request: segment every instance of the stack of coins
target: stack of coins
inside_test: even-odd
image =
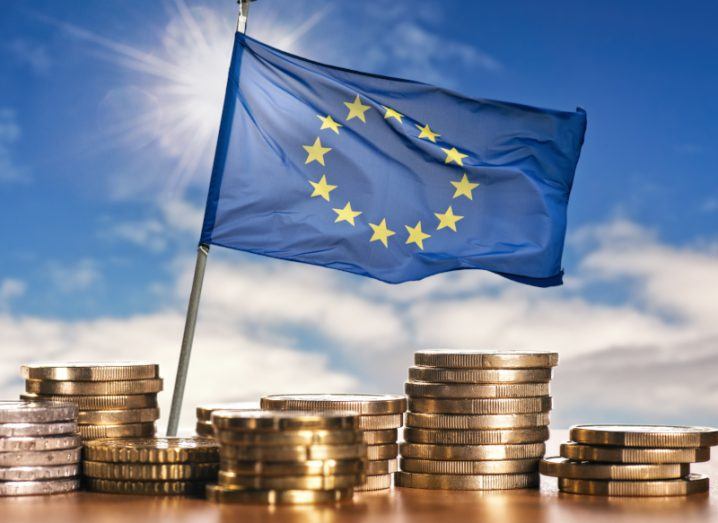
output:
[[[548,385],[559,356],[555,353],[527,351],[425,350],[415,353],[415,366],[409,369],[409,380],[405,386],[409,401],[401,453],[400,470],[395,476],[395,485],[412,488],[472,490],[492,490],[537,487],[539,482],[538,462],[545,452],[551,403]]]
[[[80,438],[77,434],[77,406],[66,403],[18,401],[2,401],[0,405],[0,496],[15,496],[63,493],[75,490],[79,487]]]
[[[216,481],[219,464],[219,447],[214,441],[204,438],[195,438],[159,437],[143,439],[110,439],[96,440],[85,443],[83,469],[88,489],[97,492],[130,494],[202,496],[207,483]]]
[[[201,405],[196,408],[196,415],[197,419],[196,426],[196,434],[201,437],[213,438],[214,434],[211,419],[212,412],[219,410],[238,410],[243,411],[260,410],[259,402],[236,402],[234,403],[223,403],[207,404]]]
[[[43,363],[22,366],[22,374],[26,381],[26,393],[20,397],[26,399],[45,399],[75,403],[79,409],[78,419],[80,436],[86,441],[101,438],[134,437],[149,437],[155,434],[155,422],[159,417],[157,394],[162,388],[158,365],[140,362],[90,362],[86,363]]]
[[[216,411],[212,413],[212,423],[217,441],[220,445],[220,468],[218,484],[207,486],[207,497],[212,501],[270,504],[329,503],[353,498],[353,489],[365,480],[364,471],[366,448],[358,428],[358,418],[356,414],[264,411],[236,411]]]
[[[561,491],[574,494],[639,497],[658,496],[677,496],[709,491],[709,479],[702,474],[690,474],[690,463],[709,461],[710,457],[710,447],[718,444],[718,429],[705,427],[672,426],[602,425],[577,425],[570,430],[571,441],[561,445],[559,457],[548,457],[540,462],[541,474],[558,477],[558,486]]]
[[[359,415],[359,427],[363,432],[363,440],[367,445],[366,482],[354,490],[359,491],[369,491],[387,489],[391,487],[391,474],[397,470],[398,438],[398,429],[402,426],[403,416],[407,406],[406,397],[402,395],[338,394],[299,394],[295,395],[271,395],[261,399],[261,408],[277,410],[336,411],[353,412]]]

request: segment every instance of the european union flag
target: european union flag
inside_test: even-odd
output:
[[[485,269],[534,286],[560,285],[568,200],[586,126],[586,113],[553,111],[498,101],[474,99],[427,84],[357,72],[313,62],[282,52],[237,32],[202,233],[201,242],[269,256],[323,266],[397,283],[456,269]]]

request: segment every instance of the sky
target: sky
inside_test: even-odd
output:
[[[437,84],[473,96],[567,110],[580,106],[588,112],[588,130],[570,202],[563,288],[531,289],[480,271],[463,271],[396,286],[328,270],[213,248],[210,254],[182,423],[191,425],[194,405],[203,402],[251,400],[262,394],[286,392],[400,392],[415,349],[428,348],[547,349],[561,353],[553,385],[555,426],[584,422],[620,422],[718,424],[718,305],[718,175],[713,157],[717,141],[718,38],[713,27],[718,11],[716,2],[618,1],[495,2],[379,0],[370,3],[322,0],[260,0],[251,6],[248,34],[278,48],[330,64]],[[166,384],[161,403],[168,410],[236,20],[236,6],[232,0],[103,1],[4,0],[0,29],[0,214],[5,248],[0,253],[0,397],[13,399],[22,389],[18,365],[37,360],[148,359],[159,362]]]

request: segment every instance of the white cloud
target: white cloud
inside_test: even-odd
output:
[[[21,130],[14,110],[0,107],[0,182],[15,181],[24,179],[26,175],[26,170],[16,164],[13,155],[13,149],[21,135]]]
[[[85,290],[100,281],[102,277],[100,270],[95,261],[91,259],[82,259],[77,262],[68,264],[50,263],[47,273],[53,284],[59,291],[68,293]]]
[[[29,66],[31,70],[37,74],[45,74],[49,72],[51,65],[51,61],[48,53],[46,47],[38,43],[22,39],[15,39],[6,46],[20,64]]]
[[[26,284],[21,280],[11,278],[7,278],[0,281],[0,312],[8,309],[11,301],[25,294],[26,290]]]

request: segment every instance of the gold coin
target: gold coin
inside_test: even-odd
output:
[[[243,411],[221,410],[212,412],[212,423],[215,428],[227,430],[244,431],[277,431],[300,430],[326,430],[357,429],[358,415],[344,412],[313,412],[291,411]]]
[[[398,451],[398,444],[385,444],[383,445],[370,445],[366,446],[367,452],[366,456],[368,460],[380,460],[393,459],[397,457]]]
[[[552,368],[504,369],[458,369],[415,366],[409,368],[409,379],[415,381],[435,383],[497,384],[502,383],[546,383],[550,381],[552,376]]]
[[[221,459],[248,461],[267,461],[271,462],[286,461],[296,461],[361,459],[366,457],[366,445],[362,444],[335,445],[284,446],[280,447],[262,447],[227,445],[221,445],[220,453]]]
[[[83,465],[83,474],[87,477],[117,480],[165,481],[170,480],[215,480],[219,469],[219,463],[166,464],[117,463],[108,463],[84,460]]]
[[[396,443],[398,438],[398,433],[397,429],[388,429],[384,430],[362,431],[362,437],[364,442],[369,445],[383,444]]]
[[[155,408],[149,408],[145,409],[129,409],[113,410],[91,411],[80,411],[78,415],[78,421],[80,425],[114,425],[132,423],[140,423],[153,422],[159,419],[160,415],[159,409]]]
[[[554,352],[528,351],[498,351],[476,350],[452,350],[430,349],[415,352],[415,364],[423,366],[457,368],[489,368],[493,369],[534,368],[544,368],[557,366],[558,360],[558,354]]]
[[[366,478],[361,474],[320,476],[295,476],[273,477],[238,475],[220,469],[219,476],[219,484],[228,487],[262,489],[293,490],[332,490],[355,487],[362,484]]]
[[[137,423],[114,425],[81,425],[77,428],[80,435],[83,439],[114,438],[124,438],[147,437],[154,436],[156,429],[154,422],[147,423]]]
[[[549,438],[549,428],[545,427],[540,427],[521,429],[487,430],[478,431],[456,430],[437,430],[414,428],[409,427],[404,429],[404,441],[415,443],[443,444],[452,445],[493,445],[542,442]]]
[[[82,362],[42,363],[23,365],[21,369],[22,377],[26,379],[61,381],[115,381],[159,378],[159,365],[146,362],[119,361],[121,362]]]
[[[217,441],[224,444],[255,446],[320,445],[352,444],[363,442],[362,433],[357,430],[297,430],[282,432],[239,432],[231,430],[219,430],[214,433]]]
[[[409,408],[412,412],[425,413],[466,414],[474,414],[478,415],[497,414],[541,413],[550,411],[552,406],[551,397],[541,396],[542,397],[499,399],[443,399],[409,398]]]
[[[391,414],[389,415],[363,415],[359,417],[358,426],[359,430],[370,431],[395,429],[401,427],[403,422],[403,414]]]
[[[76,404],[81,411],[132,409],[143,408],[158,408],[157,396],[154,392],[149,394],[110,395],[80,396],[70,396],[23,394],[19,395],[22,399],[35,400],[60,401]]]
[[[153,438],[119,439],[107,439],[84,442],[84,460],[118,463],[196,463],[217,462],[219,458],[219,445],[212,440],[204,438],[157,437]]]
[[[89,491],[109,493],[146,495],[171,495],[194,496],[202,495],[205,488],[206,482],[200,481],[133,481],[113,480],[93,478],[85,478],[84,481]]]
[[[211,423],[204,422],[198,421],[196,424],[196,432],[198,436],[205,437],[214,438],[214,431]]]
[[[658,449],[627,447],[607,447],[593,446],[567,442],[560,445],[560,455],[565,458],[577,461],[648,464],[659,463],[691,463],[708,461],[710,457],[710,447],[688,448],[670,448]]]
[[[607,481],[576,479],[559,478],[558,485],[561,491],[576,494],[601,495],[606,496],[656,497],[669,496],[679,496],[707,492],[709,488],[709,480],[707,476],[699,474],[690,474],[684,478],[678,479],[639,481]]]
[[[621,464],[578,462],[559,457],[546,457],[539,463],[539,470],[543,475],[574,479],[609,480],[631,481],[640,480],[673,479],[681,478],[690,473],[690,464]]]
[[[332,411],[345,411],[354,412],[361,415],[375,415],[398,414],[403,413],[406,409],[406,397],[402,395],[390,394],[373,395],[369,394],[297,394],[295,395],[274,395],[262,397],[260,404],[263,409],[276,410]]]
[[[329,490],[239,490],[218,485],[209,484],[206,488],[207,499],[214,502],[227,503],[259,504],[266,505],[292,505],[334,503],[353,499],[353,488]]]
[[[538,459],[520,459],[485,461],[449,461],[403,458],[399,461],[401,470],[408,472],[435,474],[455,474],[474,475],[511,474],[536,472],[538,469]]]
[[[419,413],[407,412],[406,417],[406,423],[407,427],[448,430],[480,430],[526,428],[545,426],[549,425],[550,418],[548,413],[519,414],[487,415],[466,415]]]
[[[296,476],[361,474],[364,470],[363,461],[359,459],[339,460],[333,459],[329,460],[321,460],[297,462],[273,462],[253,461],[221,460],[221,469],[239,475],[271,477],[280,476]]]
[[[406,382],[405,391],[411,398],[519,398],[545,396],[549,394],[549,385],[545,383],[494,384],[450,384],[415,382]]]
[[[404,442],[400,446],[401,457],[408,458],[438,460],[457,460],[464,461],[487,460],[504,460],[538,458],[542,457],[545,452],[545,445],[541,443],[520,444],[512,445],[437,445],[408,443]]]
[[[669,448],[708,447],[718,444],[718,429],[709,427],[687,426],[603,425],[578,425],[571,428],[570,435],[571,440],[578,443],[630,447]]]
[[[211,421],[211,413],[217,410],[237,410],[246,411],[261,410],[259,402],[229,402],[225,403],[206,404],[196,407],[196,414],[197,420],[210,423]]]
[[[433,474],[414,473],[402,471],[395,473],[395,485],[402,487],[428,489],[455,490],[499,490],[537,487],[539,483],[539,473],[487,475]]]
[[[364,492],[388,489],[391,487],[391,474],[384,474],[380,475],[367,476],[365,482],[361,485],[354,488],[355,492]]]
[[[395,459],[379,460],[371,460],[366,462],[365,470],[366,476],[373,476],[389,474],[398,471],[398,460],[394,458]]]
[[[163,384],[162,379],[127,380],[123,381],[53,381],[29,379],[26,382],[26,392],[34,394],[67,395],[79,396],[144,394],[161,392]]]

